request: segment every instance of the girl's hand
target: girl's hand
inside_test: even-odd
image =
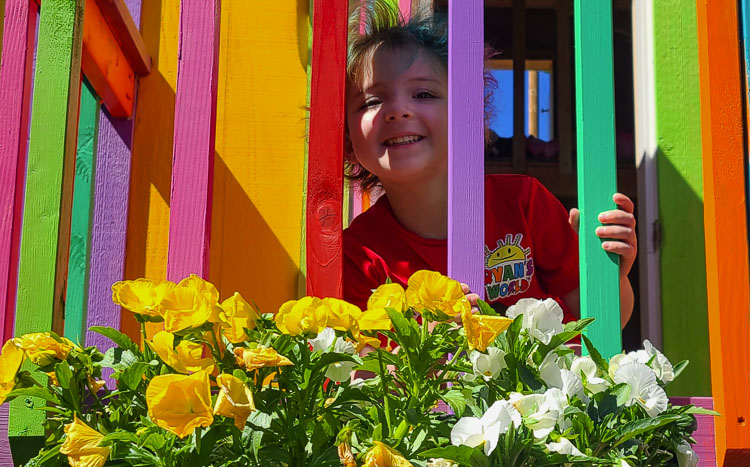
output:
[[[599,214],[598,219],[603,225],[596,229],[596,236],[607,241],[602,242],[602,248],[606,251],[620,255],[620,277],[626,277],[630,271],[637,254],[637,239],[635,227],[636,223],[633,213],[634,209],[634,204],[628,197],[620,193],[615,193],[613,199],[619,209],[606,211]],[[569,222],[573,229],[578,233],[579,219],[579,210],[574,208],[569,213]]]

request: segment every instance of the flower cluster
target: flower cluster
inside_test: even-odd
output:
[[[305,297],[283,303],[275,313],[264,313],[237,293],[222,301],[215,286],[195,275],[176,283],[140,279],[113,284],[113,302],[132,312],[143,327],[139,341],[111,328],[92,327],[117,344],[104,353],[93,347],[82,347],[51,332],[25,335],[6,342],[0,354],[0,402],[30,395],[47,400],[49,436],[32,465],[162,465],[215,465],[474,466],[560,464],[658,465],[677,459],[680,465],[695,465],[696,458],[689,444],[696,408],[670,406],[663,388],[682,371],[646,340],[642,350],[603,359],[583,336],[590,355],[579,356],[564,344],[580,334],[591,320],[562,324],[562,312],[555,301],[521,300],[502,317],[480,300],[473,310],[459,283],[432,271],[418,271],[409,280],[406,288],[389,282],[375,289],[364,310],[337,298]],[[22,365],[26,358],[37,368],[27,372]],[[113,379],[102,377],[107,368]]]

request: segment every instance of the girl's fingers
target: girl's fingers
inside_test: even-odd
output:
[[[602,243],[602,247],[605,251],[616,254],[624,258],[629,259],[635,257],[636,251],[634,247],[628,243],[615,241],[607,241]]]
[[[600,238],[605,239],[628,240],[634,240],[634,230],[629,227],[621,225],[607,225],[607,226],[596,227],[596,235]]]
[[[630,198],[623,194],[619,193],[615,193],[613,196],[613,200],[618,207],[620,209],[626,212],[630,213],[634,213],[634,204]]]
[[[598,219],[603,224],[628,226],[626,227],[634,228],[636,223],[634,215],[625,211],[619,210],[609,210],[611,211],[606,211],[599,214]]]

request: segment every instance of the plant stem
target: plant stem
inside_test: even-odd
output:
[[[390,435],[391,426],[389,404],[389,393],[387,390],[385,368],[383,364],[381,349],[377,349],[378,357],[381,376],[381,385],[383,393],[384,403],[384,408],[386,419],[386,423],[387,433]]]

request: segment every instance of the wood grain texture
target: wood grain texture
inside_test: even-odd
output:
[[[607,358],[621,351],[619,300],[619,282],[618,257],[603,250],[594,229],[599,226],[598,213],[615,208],[612,197],[616,190],[613,53],[612,40],[612,11],[610,2],[592,2],[585,0],[574,0],[576,90],[577,152],[578,199],[580,211],[579,248],[581,312],[581,318],[595,317],[596,321],[587,329],[587,334],[602,355]]]
[[[449,4],[449,37],[448,78],[450,83],[448,109],[448,255],[447,272],[450,277],[468,284],[471,290],[483,297],[484,285],[484,139],[484,10],[482,0],[452,0]]]
[[[347,0],[332,1],[314,0],[311,91],[310,108],[309,156],[307,178],[306,244],[307,262],[307,294],[322,297],[342,297],[342,264],[341,219],[343,168],[341,157],[343,152],[345,79],[347,19]]]
[[[72,188],[79,95],[83,0],[45,0],[40,11],[39,41],[32,110],[18,283],[18,293],[15,331],[17,335],[38,331],[54,330],[61,333],[64,302],[64,289],[68,253]],[[27,401],[14,400],[11,404],[9,436],[30,436],[43,434],[42,420],[45,414],[31,408],[44,403],[40,400]]]
[[[716,417],[709,415],[695,415],[697,423],[696,431],[692,435],[696,442],[692,446],[699,458],[698,467],[716,467],[715,434],[714,421]],[[689,404],[711,410],[715,410],[712,397],[670,397],[670,403],[677,405],[685,405]]]
[[[750,366],[750,329],[747,310],[750,306],[750,291],[748,287],[748,244],[744,165],[746,156],[743,145],[743,85],[740,73],[737,2],[726,0],[697,0],[697,11],[703,168],[705,242],[709,339],[710,347],[712,392],[715,410],[723,415],[715,419],[717,460],[720,465],[748,465],[750,450],[750,400],[747,389],[747,377]]]
[[[133,3],[129,0],[95,0],[99,9],[109,25],[121,48],[131,68],[139,75],[149,75],[151,68],[151,58],[138,28],[139,21],[138,14],[134,14]]]
[[[64,335],[76,343],[84,344],[83,338],[85,334],[86,310],[88,295],[89,265],[91,249],[91,230],[93,203],[93,181],[96,171],[96,145],[100,106],[97,96],[85,80],[82,86],[79,109],[78,132],[71,221],[64,327]]]
[[[701,131],[701,113],[696,111],[701,105],[696,11],[694,4],[676,0],[657,0],[653,5],[654,35],[653,77],[655,90],[653,100],[655,112],[656,171],[658,175],[658,195],[639,199],[640,204],[658,202],[659,231],[660,235],[659,245],[654,245],[654,236],[640,237],[651,244],[639,250],[640,261],[650,261],[653,254],[658,254],[661,291],[662,349],[673,361],[690,360],[684,374],[667,388],[670,395],[691,396],[711,396],[709,344],[706,281],[706,262],[704,237],[703,196],[704,191]]]
[[[99,119],[96,170],[94,180],[94,195],[93,218],[91,232],[91,256],[89,273],[86,329],[95,325],[121,328],[121,309],[112,302],[111,285],[124,278],[125,253],[132,153],[131,148],[133,129],[133,120],[114,118],[105,111],[101,111]],[[112,341],[97,333],[86,332],[86,345],[93,345],[103,351],[112,346]],[[127,6],[136,24],[140,21],[141,0],[128,0]]]
[[[219,36],[221,1],[197,2],[187,0],[181,2],[180,19],[180,51],[175,109],[175,125],[170,208],[169,252],[166,278],[177,281],[192,274],[207,278],[210,238],[211,213],[215,136]]]
[[[176,90],[179,25],[179,2],[175,0],[148,1],[142,4],[140,29],[149,54],[153,58],[152,71],[148,76],[139,78],[132,142],[130,187],[126,237],[127,241],[124,278],[131,279],[143,277],[158,281],[164,280],[166,276],[169,226],[169,207],[174,128],[175,89]],[[134,339],[140,339],[140,326],[128,311],[122,314],[121,329]]]
[[[33,53],[36,40],[37,6],[26,0],[6,0],[4,14],[3,44],[0,73],[0,336],[3,342],[12,337],[14,321],[21,218],[28,137]]]
[[[87,0],[83,29],[83,50],[82,61],[83,73],[89,81],[111,115],[118,117],[131,117],[133,108],[135,85],[135,75],[116,38],[98,7],[96,0]]]

